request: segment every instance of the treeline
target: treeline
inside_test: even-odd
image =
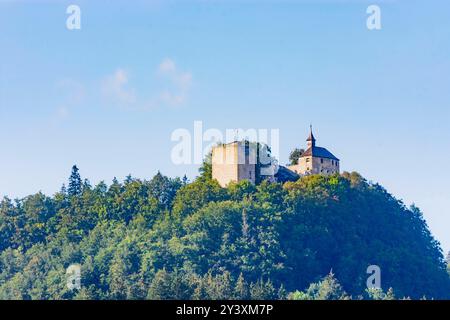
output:
[[[245,181],[222,188],[210,176],[210,168],[203,165],[200,176],[193,182],[178,178],[172,179],[159,173],[147,182],[128,176],[122,183],[116,179],[108,186],[102,182],[95,186],[82,178],[74,166],[68,184],[52,197],[40,193],[16,200],[4,198],[0,204],[0,299],[337,299],[450,298],[450,281],[445,260],[438,243],[431,235],[419,209],[406,207],[380,186],[366,181],[356,173],[331,176],[312,176],[284,184],[262,182],[258,187]],[[72,264],[81,264],[81,290],[71,290],[67,287],[66,268]],[[381,290],[366,290],[367,270],[368,265],[378,265],[381,270]]]

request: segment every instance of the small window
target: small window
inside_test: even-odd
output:
[[[323,158],[320,159],[322,165],[324,162]]]
[[[306,161],[307,163],[311,161],[310,160],[309,158],[306,158]]]

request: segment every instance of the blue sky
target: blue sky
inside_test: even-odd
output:
[[[450,112],[450,4],[446,1],[237,1],[134,1],[133,5],[124,1],[0,1],[0,133],[3,138],[0,159],[0,194],[15,198],[39,191],[53,195],[66,180],[72,164],[77,163],[83,176],[95,183],[104,180],[109,183],[115,175],[121,180],[128,174],[141,178],[151,178],[159,169],[166,175],[196,177],[197,165],[174,165],[171,160],[171,133],[178,128],[193,130],[194,120],[202,120],[204,128],[274,128],[280,130],[280,163],[286,163],[291,149],[304,146],[310,122],[314,124],[317,144],[328,148],[340,158],[342,170],[359,172],[369,180],[380,183],[408,205],[413,202],[421,208],[433,233],[446,251],[450,250],[450,132],[449,128]],[[366,28],[366,9],[372,3],[381,7],[382,30],[370,31]],[[71,3],[81,7],[81,30],[68,30],[66,8]]]

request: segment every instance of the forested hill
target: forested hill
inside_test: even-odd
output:
[[[40,193],[18,200],[3,199],[0,206],[0,299],[287,299],[387,299],[408,297],[413,298],[450,298],[450,281],[441,249],[430,233],[419,209],[406,207],[379,185],[369,183],[356,173],[331,176],[310,176],[293,183],[277,184],[263,183],[255,187],[245,181],[222,189],[204,168],[200,177],[190,183],[183,179],[172,179],[158,174],[147,182],[129,177],[121,183],[116,180],[109,187],[104,183],[92,186],[81,178],[75,166],[67,187],[52,197]],[[73,263],[81,264],[82,290],[69,290],[66,285],[66,268]],[[379,265],[383,291],[366,290],[367,270],[368,265]]]

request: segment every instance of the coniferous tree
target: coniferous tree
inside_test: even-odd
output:
[[[173,299],[173,293],[171,287],[172,282],[172,278],[170,274],[164,269],[162,269],[157,272],[152,281],[149,288],[148,292],[147,299],[152,300],[162,300]]]
[[[286,300],[288,295],[288,294],[282,283],[278,291],[278,300]]]
[[[89,180],[90,179],[84,179],[82,187],[82,191],[89,190],[93,189],[92,188],[92,186]]]
[[[59,193],[64,196],[68,195],[67,194],[67,189],[65,184],[63,184],[61,188]]]
[[[270,279],[265,282],[261,279],[260,279],[255,283],[251,283],[250,288],[250,296],[252,300],[273,300],[277,298],[277,294],[275,289]]]
[[[307,289],[306,294],[313,300],[345,300],[349,299],[346,293],[331,271],[327,276],[323,278],[320,282],[309,285],[311,286]]]
[[[71,174],[69,178],[68,193],[69,196],[76,196],[81,194],[82,190],[82,181],[81,177],[79,173],[79,170],[75,164],[72,168]]]
[[[208,290],[206,280],[205,282],[204,278],[200,278],[194,290],[192,297],[192,299],[197,300],[206,300],[211,299],[209,295],[208,294]]]
[[[40,193],[12,201],[6,198],[0,204],[0,299],[162,299],[350,299],[346,293],[359,298],[394,299],[403,297],[437,299],[449,299],[450,280],[439,244],[431,235],[420,210],[414,207],[408,208],[379,185],[368,182],[357,173],[343,175],[303,177],[296,182],[282,184],[264,182],[255,186],[242,181],[223,189],[215,180],[196,179],[192,184],[158,174],[150,182],[128,177],[123,184],[115,179],[109,188],[103,181],[93,188],[81,187],[81,191],[71,191],[73,196],[68,198],[65,191],[48,197]],[[366,292],[366,266],[378,264],[383,272],[383,285],[394,290]],[[82,290],[76,292],[67,290],[64,269],[75,262],[82,266]],[[332,275],[316,280],[333,267],[340,281]],[[73,181],[82,182],[76,169]]]
[[[242,273],[241,272],[236,282],[234,292],[234,299],[239,300],[245,300],[249,299],[249,291],[248,284],[245,280]]]

